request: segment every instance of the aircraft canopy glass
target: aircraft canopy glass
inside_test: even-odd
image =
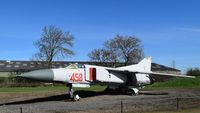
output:
[[[74,69],[83,68],[84,65],[75,63],[76,64],[71,64],[65,68],[69,69]]]

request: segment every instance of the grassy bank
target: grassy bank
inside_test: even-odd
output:
[[[197,78],[192,79],[194,78],[178,78],[164,82],[158,82],[146,87],[147,88],[200,88],[200,77],[195,77]]]
[[[200,88],[200,77],[198,77],[194,79],[188,78],[178,78],[165,82],[155,83],[146,87],[148,89],[166,89],[183,88]],[[64,85],[59,85],[57,86],[46,86],[30,87],[4,87],[0,88],[0,92],[37,92],[54,91],[65,91],[69,89]],[[94,85],[89,88],[74,88],[74,90],[81,90],[98,91],[103,91],[106,87],[107,86]]]
[[[39,92],[54,91],[64,91],[68,90],[68,86],[67,88],[64,84],[63,86],[61,85],[59,86],[48,86],[32,87],[4,87],[0,88],[0,92]],[[94,86],[89,87],[91,88],[74,88],[74,90],[83,90],[98,91],[103,91],[105,88],[105,86],[94,85]]]

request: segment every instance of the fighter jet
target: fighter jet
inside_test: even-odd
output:
[[[73,89],[73,87],[90,87],[90,85],[96,84],[107,85],[109,90],[110,89],[117,90],[122,92],[125,93],[129,93],[132,95],[136,95],[139,93],[139,89],[143,88],[144,86],[152,84],[156,81],[173,77],[180,77],[195,78],[191,76],[173,74],[163,73],[152,72],[151,69],[151,57],[146,57],[148,58],[145,58],[137,64],[126,66],[115,68],[91,65],[81,65],[73,64],[65,68],[47,69],[37,70],[29,72],[19,75],[18,76],[31,79],[48,82],[60,82],[65,84],[70,87],[69,88],[69,92],[70,96],[73,100],[79,100],[80,98],[78,94],[74,94]]]

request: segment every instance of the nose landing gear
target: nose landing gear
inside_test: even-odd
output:
[[[79,95],[74,93],[72,86],[72,84],[68,84],[67,86],[69,86],[69,96],[72,101],[79,101],[80,100],[80,96]]]

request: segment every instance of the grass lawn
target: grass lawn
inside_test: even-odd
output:
[[[146,88],[150,89],[153,88],[153,89],[156,88],[161,89],[166,88],[164,89],[179,88],[200,88],[200,77],[195,77],[197,78],[178,78],[164,82],[158,82],[148,86]]]
[[[200,88],[200,77],[197,77],[193,79],[191,78],[178,78],[165,82],[155,83],[146,87],[148,89],[166,89],[183,88]],[[0,88],[0,92],[37,92],[54,91],[65,91],[69,89],[64,85],[62,87],[62,85],[60,86],[51,86],[29,87],[4,87]],[[93,85],[89,88],[74,88],[74,90],[81,90],[98,91],[103,91],[106,87],[107,86]]]
[[[4,87],[0,88],[0,92],[38,92],[53,91],[64,91],[68,90],[68,86],[67,88],[64,84],[63,86],[48,86],[32,87]],[[89,87],[91,88],[74,88],[74,90],[83,90],[98,91],[103,91],[105,88],[105,86],[94,85],[94,86]]]

